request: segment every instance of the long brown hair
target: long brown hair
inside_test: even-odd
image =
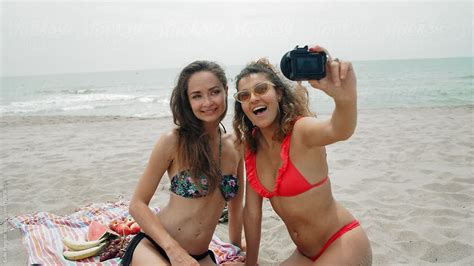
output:
[[[176,131],[178,134],[178,145],[177,156],[180,167],[188,167],[193,181],[197,184],[199,176],[204,175],[208,182],[208,188],[211,193],[216,188],[220,178],[220,167],[212,155],[210,144],[210,138],[209,134],[205,132],[203,122],[196,117],[193,112],[188,97],[188,83],[192,75],[198,72],[206,71],[215,75],[225,89],[227,85],[227,79],[223,70],[217,63],[208,61],[195,61],[186,66],[179,75],[177,83],[172,92],[170,103],[171,110],[173,114],[173,121],[177,126]],[[225,110],[219,118],[219,122],[225,117],[227,110],[227,96],[225,102]]]
[[[275,89],[280,96],[281,94],[281,99],[278,104],[279,105],[278,122],[280,125],[274,133],[273,140],[282,141],[285,136],[293,129],[295,119],[299,116],[311,116],[314,114],[309,110],[308,101],[308,93],[305,87],[298,84],[293,90],[291,84],[283,78],[275,68],[269,63],[267,59],[263,58],[249,63],[236,77],[236,87],[238,91],[238,85],[240,80],[252,74],[264,74],[267,79],[274,84]],[[233,125],[234,131],[237,137],[237,144],[244,142],[250,151],[255,153],[257,149],[258,130],[247,117],[243,111],[241,103],[236,101],[234,107],[234,112]]]

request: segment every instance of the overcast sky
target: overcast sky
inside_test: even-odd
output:
[[[194,60],[201,59],[215,60],[225,65],[242,65],[253,59],[265,56],[277,64],[283,53],[297,45],[318,43],[327,48],[337,57],[353,60],[363,60],[473,56],[473,11],[471,1],[461,2],[414,2],[402,1],[364,2],[356,1],[335,3],[316,1],[296,3],[292,2],[256,2],[216,3],[202,1],[190,3],[144,2],[115,2],[93,1],[80,3],[68,1],[33,3],[35,2],[1,2],[1,72],[3,76],[147,69],[181,67]]]

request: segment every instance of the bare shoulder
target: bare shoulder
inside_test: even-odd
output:
[[[237,137],[236,136],[234,133],[224,133],[226,134],[222,135],[223,144],[225,145],[224,147],[229,150],[230,150],[238,156],[239,156],[241,148],[242,145],[240,145],[236,144]]]
[[[177,129],[174,128],[161,134],[159,140],[160,141],[166,141],[170,143],[177,143],[178,139],[178,134]]]
[[[172,129],[160,135],[160,136],[155,145],[154,150],[168,154],[172,154],[176,151],[178,143],[178,134],[176,130],[177,129]]]
[[[304,131],[307,127],[315,126],[314,125],[319,123],[319,122],[316,118],[316,117],[309,116],[305,116],[297,120],[296,121],[293,127],[293,132],[295,133],[299,133],[300,131]]]
[[[236,139],[236,137],[234,133],[232,132],[227,132],[229,133],[224,133],[222,136],[223,141],[229,141],[234,142]]]
[[[321,122],[315,118],[317,117],[306,116],[308,117],[303,117],[297,120],[294,125],[293,130],[294,131],[299,131],[303,129],[308,126],[312,126],[316,125]]]
[[[301,144],[308,147],[316,146],[312,142],[316,139],[324,136],[325,122],[318,119],[314,117],[304,117],[297,120],[294,125],[293,130],[292,142],[297,145]]]

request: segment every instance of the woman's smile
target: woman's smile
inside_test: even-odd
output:
[[[267,111],[267,107],[264,105],[259,105],[255,107],[252,110],[253,114],[258,117],[261,116],[265,115],[266,111]]]

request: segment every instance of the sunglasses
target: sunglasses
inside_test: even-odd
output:
[[[276,86],[272,83],[268,82],[263,82],[258,84],[251,90],[243,90],[234,94],[233,96],[235,100],[241,103],[248,102],[246,101],[250,100],[251,96],[252,93],[258,96],[261,96],[265,94],[271,86]]]

